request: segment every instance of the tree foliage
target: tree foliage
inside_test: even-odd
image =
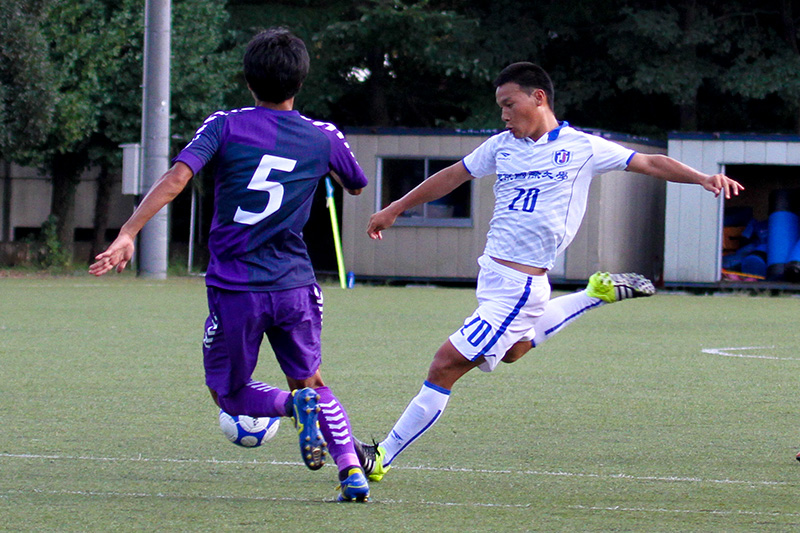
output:
[[[329,85],[336,85],[341,98],[331,104],[334,119],[351,124],[379,126],[403,125],[410,126],[431,126],[462,121],[470,114],[464,105],[475,80],[485,76],[470,51],[476,48],[470,37],[477,27],[477,22],[454,12],[432,9],[427,0],[411,3],[388,0],[370,0],[352,11],[348,19],[331,23],[315,35],[312,46],[316,57],[326,56],[321,69],[328,74]]]
[[[139,140],[141,127],[143,36],[143,2],[139,0],[12,0],[2,8],[12,13],[2,21],[12,30],[22,30],[11,38],[0,41],[3,122],[11,123],[29,115],[32,126],[7,129],[2,141],[3,157],[20,162],[36,161],[53,180],[52,213],[57,225],[59,239],[69,247],[72,243],[75,193],[81,173],[91,165],[100,167],[103,179],[110,179],[109,166],[120,166],[119,143]],[[225,95],[235,84],[225,25],[227,18],[223,0],[175,0],[173,8],[172,53],[176,59],[172,66],[172,130],[179,142],[185,142],[200,120],[213,109],[222,107]]]
[[[45,138],[53,123],[55,92],[53,86],[54,72],[47,58],[48,43],[37,30],[48,9],[49,2],[45,0],[4,0],[0,5],[0,158],[29,164],[36,161],[38,154],[35,149]]]
[[[696,130],[800,131],[798,28],[798,0],[708,0],[631,0],[615,3],[575,0],[568,5],[554,0],[537,2],[535,6],[512,0],[427,0],[423,1],[359,0],[348,9],[325,13],[315,1],[306,0],[307,12],[317,11],[318,21],[338,17],[314,32],[314,72],[303,92],[308,107],[344,125],[439,125],[481,127],[499,126],[489,81],[504,66],[514,61],[531,60],[547,68],[556,83],[556,114],[584,126],[660,135],[671,129]],[[240,13],[267,4],[285,9],[283,2],[244,2],[236,2]]]

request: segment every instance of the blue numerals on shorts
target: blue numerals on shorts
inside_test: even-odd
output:
[[[539,188],[514,188],[518,193],[507,209],[514,211],[521,211],[530,213],[534,211],[539,192]]]
[[[469,343],[474,346],[479,346],[485,339],[492,329],[490,324],[478,316],[462,327],[460,331],[466,338]]]

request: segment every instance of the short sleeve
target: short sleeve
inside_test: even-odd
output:
[[[221,143],[222,133],[225,120],[227,113],[220,111],[209,116],[196,132],[193,138],[173,160],[173,162],[181,161],[189,166],[195,175],[210,161],[218,149]]]
[[[330,145],[330,151],[329,168],[339,176],[343,186],[349,189],[360,189],[364,187],[368,184],[368,180],[351,149],[351,148],[344,135],[334,124],[303,117],[314,125],[321,132],[326,136]]]
[[[472,152],[464,157],[462,161],[469,174],[476,178],[479,178],[496,173],[496,152],[497,136],[493,136],[488,139]]]
[[[594,170],[593,175],[599,175],[608,172],[618,170],[625,170],[633,157],[637,152],[603,138],[595,135],[588,135],[592,145]]]
[[[331,169],[338,174],[343,184],[346,188],[353,189],[359,189],[363,188],[368,184],[368,180],[351,149],[343,134],[337,130],[331,141],[332,146],[331,151],[330,165]]]

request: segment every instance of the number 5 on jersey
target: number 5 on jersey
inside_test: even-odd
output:
[[[261,160],[248,185],[247,189],[269,193],[268,203],[262,212],[253,212],[247,211],[238,206],[234,218],[234,222],[249,225],[255,225],[280,209],[284,194],[284,188],[282,184],[277,182],[268,180],[271,170],[290,172],[295,168],[296,160],[269,155],[264,155]]]

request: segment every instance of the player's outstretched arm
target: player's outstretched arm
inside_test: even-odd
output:
[[[382,239],[382,230],[387,229],[393,225],[397,217],[405,211],[418,205],[436,200],[450,193],[463,183],[473,178],[466,169],[464,164],[460,161],[432,175],[402,197],[371,216],[368,224],[367,233],[371,239]]]
[[[668,156],[657,154],[644,154],[638,153],[633,156],[626,170],[652,176],[657,178],[679,183],[699,184],[717,196],[722,192],[727,200],[736,195],[745,188],[738,182],[722,174],[708,175],[698,171]]]
[[[133,254],[135,237],[148,221],[162,208],[169,203],[181,192],[194,174],[188,165],[178,161],[156,182],[131,216],[121,229],[117,238],[106,250],[95,257],[96,262],[89,266],[89,273],[99,277],[116,267],[117,272],[122,272],[130,260]]]

